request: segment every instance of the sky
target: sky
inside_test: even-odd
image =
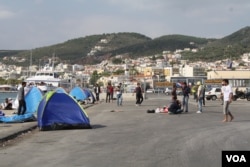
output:
[[[165,35],[177,34],[208,38],[221,38],[231,34],[245,27],[250,25],[250,0],[0,0],[0,50],[8,50],[31,49],[62,43],[72,39],[93,35],[108,33],[129,32],[139,33],[147,36],[153,39]]]

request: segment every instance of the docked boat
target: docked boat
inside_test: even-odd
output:
[[[30,77],[26,79],[27,84],[31,84],[35,85],[43,91],[45,92],[51,90],[52,90],[58,87],[68,88],[70,85],[70,83],[68,79],[63,79],[59,74],[59,72],[54,71],[53,68],[49,67],[50,66],[45,66],[43,70],[37,71],[35,75]]]
[[[6,91],[6,93],[17,92],[17,87],[10,85],[6,85],[8,84],[4,85],[0,85],[0,91],[1,93],[5,93]]]
[[[40,72],[36,72],[35,76],[30,77],[26,79],[26,81],[29,85],[29,83],[35,84],[38,87],[45,91],[47,88],[51,88],[51,89],[59,87],[66,87],[66,88],[70,86],[69,80],[65,79],[60,79],[58,73],[51,71],[38,71]]]

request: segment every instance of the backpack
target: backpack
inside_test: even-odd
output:
[[[201,86],[201,97],[204,97],[205,95],[205,87],[203,85],[199,85]]]
[[[203,98],[205,95],[205,89],[206,91],[205,86],[203,86],[202,89]]]
[[[183,88],[183,94],[184,96],[188,96],[190,93],[190,87],[186,86],[187,87]]]
[[[5,116],[5,113],[2,111],[0,111],[0,116]]]
[[[107,88],[107,93],[111,93],[111,87],[109,85]]]

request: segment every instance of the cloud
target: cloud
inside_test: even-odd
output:
[[[166,4],[165,1],[161,0],[153,0],[155,1],[149,0],[118,0],[120,1],[114,0],[107,0],[108,3],[118,6],[123,9],[139,11],[152,11],[157,12],[157,10],[162,9],[165,5],[163,4]]]
[[[44,3],[44,0],[35,0],[34,3],[36,4],[40,4]]]
[[[0,19],[7,19],[13,17],[15,14],[13,12],[6,10],[1,10],[0,8]]]
[[[26,48],[53,44],[75,38],[83,37],[87,35],[122,32],[136,32],[154,38],[164,35],[173,34],[180,34],[207,37],[222,37],[231,33],[245,26],[249,25],[249,17],[250,0],[207,0],[205,1],[195,0],[140,0],[67,0],[63,1],[59,0],[38,0],[28,1],[12,0],[10,1],[0,2],[0,18],[1,22],[0,31],[0,46],[3,48]]]

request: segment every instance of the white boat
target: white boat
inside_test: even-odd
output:
[[[31,83],[35,84],[36,86],[41,87],[42,90],[45,90],[47,86],[48,87],[69,87],[70,84],[69,81],[70,80],[64,79],[59,78],[59,76],[56,72],[48,71],[40,71],[36,73],[35,76],[30,77],[26,79],[26,81],[28,84]]]
[[[7,85],[0,85],[0,91],[1,93],[5,93],[6,91],[6,93],[13,92],[17,92],[17,88],[15,86],[9,85],[5,84]]]
[[[36,83],[34,84],[42,83],[46,83],[48,85],[52,85],[58,87],[60,82],[62,81],[60,80],[62,79],[58,78],[58,74],[54,73],[56,72],[43,71],[45,72],[41,71],[40,72],[36,72],[35,76],[32,76],[26,79],[27,82],[30,83]]]
[[[52,90],[58,87],[68,88],[70,85],[70,83],[68,79],[62,79],[59,74],[58,72],[53,71],[53,68],[48,68],[48,66],[45,66],[43,70],[37,71],[35,75],[27,78],[26,80],[27,84],[27,85],[31,83],[34,84],[43,91],[45,92],[46,91]]]

